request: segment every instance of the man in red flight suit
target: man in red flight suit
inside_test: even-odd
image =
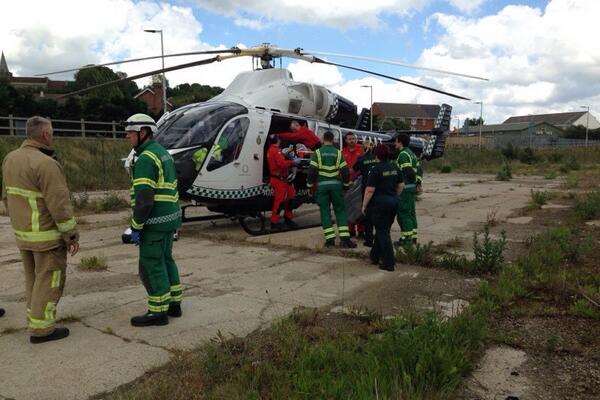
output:
[[[293,220],[293,214],[291,208],[290,202],[296,195],[293,185],[287,181],[288,171],[290,167],[300,162],[300,159],[291,160],[284,157],[279,146],[281,141],[278,135],[271,135],[272,142],[267,152],[267,159],[270,176],[270,183],[274,191],[274,198],[272,207],[271,222],[271,231],[279,231],[284,230],[286,226],[290,228],[297,228],[296,224]],[[279,208],[283,203],[285,207],[284,215],[285,225],[280,221]]]
[[[277,134],[282,140],[288,142],[297,143],[301,143],[308,147],[309,149],[314,150],[320,147],[321,142],[318,136],[311,130],[307,126],[301,125],[298,121],[294,120],[290,123],[290,132],[283,132]]]
[[[358,158],[364,154],[362,146],[358,145],[356,135],[351,132],[347,132],[344,137],[344,148],[343,146],[342,154],[350,170],[350,180],[353,181],[358,177],[359,173],[353,169],[355,163],[357,162]],[[351,236],[356,236],[357,230],[359,234],[364,232],[364,226],[359,223],[349,223],[349,229]],[[362,178],[366,180],[366,176]]]

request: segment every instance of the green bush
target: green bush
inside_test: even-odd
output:
[[[94,207],[96,212],[101,212],[116,211],[124,209],[129,208],[129,203],[125,200],[115,193],[109,193],[100,199],[96,201]]]
[[[575,204],[574,208],[576,215],[580,218],[584,220],[591,220],[600,217],[600,190],[595,190],[582,197],[578,197]]]
[[[557,174],[558,175],[555,171],[550,171],[552,172],[548,172],[544,177],[545,179],[550,180],[557,178]]]
[[[512,142],[508,142],[506,146],[501,149],[501,152],[504,157],[509,160],[516,160],[520,158],[520,151],[518,147],[514,146]]]
[[[452,166],[450,165],[443,165],[440,170],[441,173],[451,173],[452,171]]]
[[[506,160],[502,165],[496,176],[496,180],[501,181],[508,181],[512,179],[512,175],[510,163]]]
[[[536,163],[539,159],[534,152],[534,150],[528,147],[529,148],[526,148],[521,152],[519,156],[519,160],[523,163],[528,164],[532,164]]]
[[[88,257],[82,257],[79,265],[79,269],[87,271],[102,271],[108,269],[107,263],[105,258],[100,256],[92,256]]]
[[[552,197],[552,193],[551,193],[547,191],[536,191],[532,189],[531,192],[531,201],[530,203],[532,208],[539,208],[547,203]]]
[[[428,266],[432,265],[434,262],[434,255],[433,242],[429,242],[428,244],[423,245],[419,243],[415,244],[410,243],[400,247],[396,252],[396,258],[398,262],[415,265]]]
[[[576,171],[581,169],[581,166],[577,159],[573,156],[570,156],[566,161],[566,162],[561,165],[560,170],[562,173],[566,173],[570,171]]]
[[[506,246],[506,234],[502,230],[500,239],[492,239],[489,232],[489,227],[486,225],[483,232],[483,238],[481,242],[478,234],[474,232],[473,239],[473,249],[474,253],[473,268],[473,272],[492,273],[496,273],[500,270],[504,263],[504,258],[503,253]]]

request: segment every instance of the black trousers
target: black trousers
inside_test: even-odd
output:
[[[372,199],[368,206],[367,215],[375,229],[375,237],[373,247],[371,248],[370,257],[373,262],[379,262],[386,267],[391,267],[395,265],[395,261],[394,250],[390,234],[391,227],[395,219],[398,203],[397,198],[392,196],[377,196]]]

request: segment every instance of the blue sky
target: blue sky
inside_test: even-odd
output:
[[[581,105],[590,105],[593,110],[600,110],[600,29],[596,20],[600,12],[600,0],[379,0],[358,1],[338,0],[173,0],[166,2],[151,0],[55,0],[51,2],[21,0],[7,3],[0,17],[0,49],[4,51],[12,71],[21,76],[87,64],[160,54],[158,36],[142,32],[144,28],[164,29],[166,52],[212,49],[239,44],[247,46],[268,42],[284,47],[376,57],[488,77],[487,82],[424,73],[404,68],[337,58],[331,60],[377,71],[484,101],[485,120],[498,123],[512,115],[579,110]],[[423,103],[427,104],[447,102],[454,107],[454,116],[461,119],[478,115],[479,107],[470,102],[460,101],[390,81],[335,67],[310,64],[293,60],[286,63],[296,79],[324,85],[364,107],[369,104],[369,94],[361,85],[373,85],[374,101]],[[205,67],[168,73],[168,80],[173,85],[185,82],[227,86],[238,73],[250,69],[249,59],[234,59]],[[121,65],[118,69],[131,75],[159,68],[160,60]],[[167,66],[197,60],[197,56],[167,60]],[[136,82],[141,86],[148,84],[147,79]]]

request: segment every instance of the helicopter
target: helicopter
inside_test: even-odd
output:
[[[465,97],[369,70],[328,61],[316,56],[321,55],[380,62],[481,80],[485,78],[448,71],[408,65],[393,61],[333,53],[307,52],[300,48],[284,49],[267,43],[254,47],[192,52],[125,60],[48,73],[62,73],[97,67],[158,58],[216,53],[214,57],[126,77],[69,93],[64,96],[76,95],[109,85],[171,71],[219,62],[238,57],[252,57],[252,71],[241,72],[222,93],[205,102],[190,104],[164,114],[158,121],[154,139],[168,150],[175,162],[180,199],[190,202],[182,206],[184,222],[229,218],[238,221],[246,232],[252,235],[268,233],[266,213],[271,209],[273,192],[270,186],[266,154],[270,142],[268,136],[287,131],[292,121],[296,121],[312,130],[321,140],[325,131],[334,132],[334,144],[342,149],[344,135],[353,132],[360,142],[386,143],[391,145],[398,132],[373,132],[360,126],[365,109],[356,124],[357,106],[351,101],[321,85],[294,81],[291,71],[281,67],[281,61],[284,57],[349,69],[407,84],[459,99],[470,100]],[[420,158],[428,160],[442,156],[450,122],[451,106],[442,103],[433,131],[411,131],[411,147]],[[311,151],[303,151],[303,160],[298,167],[293,168],[288,179],[294,185],[297,195],[292,202],[292,208],[297,208],[306,203],[314,202],[306,183]],[[196,206],[205,207],[216,215],[187,218],[185,209]],[[284,150],[294,157],[299,157],[298,143],[289,143]],[[133,150],[124,162],[127,168],[134,160]],[[280,68],[275,67],[276,59],[280,59]]]

